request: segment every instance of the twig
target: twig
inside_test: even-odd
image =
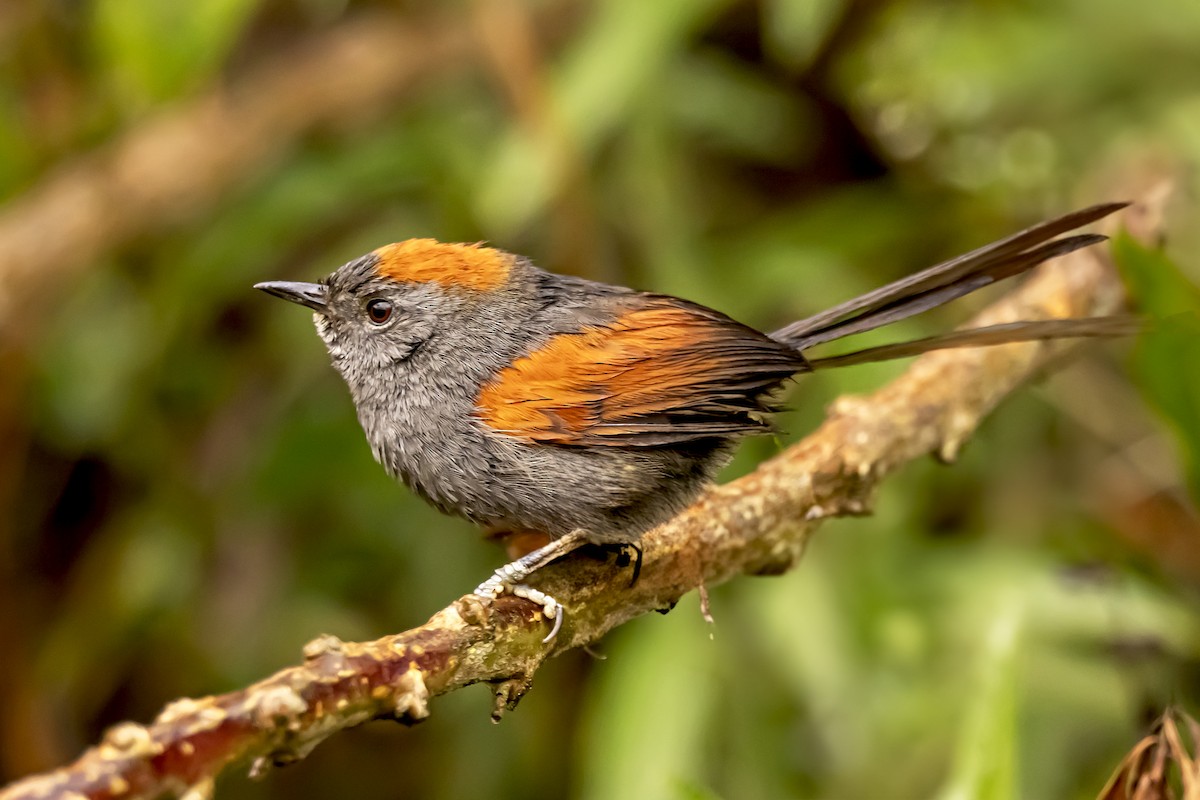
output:
[[[223,695],[171,703],[149,727],[126,722],[109,730],[101,743],[68,767],[17,783],[0,793],[0,800],[43,798],[150,798],[189,791],[203,798],[214,776],[233,762],[254,759],[253,775],[301,758],[334,732],[377,718],[412,724],[429,716],[429,699],[483,681],[495,686],[495,717],[516,705],[546,657],[596,640],[621,623],[652,610],[666,610],[698,585],[714,586],[737,575],[783,572],[800,558],[809,535],[824,517],[866,514],[879,481],[907,462],[931,453],[950,461],[984,417],[1008,394],[1071,348],[1062,342],[1022,344],[926,354],[895,382],[868,397],[839,399],[819,430],[742,479],[711,489],[686,512],[643,537],[644,563],[640,581],[629,588],[627,569],[584,558],[570,558],[539,573],[539,586],[567,603],[564,628],[551,646],[542,645],[546,621],[531,603],[506,596],[485,610],[468,594],[417,628],[368,643],[346,643],[327,635],[305,646],[304,661],[245,689]],[[979,316],[973,324],[1111,313],[1122,305],[1122,288],[1102,253],[1095,248],[1060,259]],[[1144,238],[1156,234],[1158,215],[1128,215]]]

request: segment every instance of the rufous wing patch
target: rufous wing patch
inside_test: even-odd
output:
[[[495,431],[531,442],[567,445],[651,446],[767,430],[762,414],[770,409],[766,394],[805,365],[802,356],[782,344],[715,311],[664,296],[639,295],[640,305],[617,316],[611,323],[556,336],[496,375],[477,397],[477,416]]]
[[[460,288],[481,291],[497,289],[507,281],[515,259],[511,254],[478,244],[443,243],[433,239],[408,239],[384,246],[373,252],[379,258],[375,268],[379,276],[402,282],[436,282],[447,288]]]

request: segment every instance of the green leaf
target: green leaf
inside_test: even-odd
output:
[[[640,0],[613,0],[598,5],[593,19],[561,66],[555,68],[549,100],[549,114],[553,122],[554,147],[545,138],[514,128],[500,143],[490,171],[484,176],[476,210],[488,229],[510,235],[528,224],[549,204],[568,168],[559,151],[569,152],[573,158],[587,158],[626,118],[631,104],[659,84],[668,65],[679,55],[697,28],[727,4],[729,0],[662,0],[650,4]]]
[[[1113,240],[1114,255],[1125,277],[1137,309],[1155,321],[1152,329],[1142,336],[1134,352],[1132,366],[1137,376],[1140,389],[1148,402],[1170,421],[1176,435],[1193,497],[1200,498],[1200,369],[1195,368],[1200,340],[1200,291],[1160,249],[1147,248],[1125,232]]]
[[[1006,800],[1017,797],[1018,759],[1017,711],[1019,691],[1018,664],[1021,651],[1025,612],[1022,598],[1016,591],[1000,593],[997,604],[998,611],[989,623],[985,641],[980,653],[978,687],[967,708],[965,724],[959,739],[951,778],[941,795],[944,800]]]
[[[113,74],[124,99],[138,105],[162,101],[199,84],[214,73],[224,61],[257,4],[257,0],[190,0],[186,2],[166,2],[162,0],[98,0],[94,4],[93,32],[96,51],[102,62]]]

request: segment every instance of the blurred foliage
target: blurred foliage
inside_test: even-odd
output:
[[[304,44],[365,13],[408,15],[498,41],[354,124],[315,131],[267,159],[216,206],[121,245],[42,303],[39,327],[7,350],[0,408],[0,782],[68,760],[118,719],[149,719],[173,697],[229,690],[297,660],[302,643],[322,632],[363,639],[412,626],[478,582],[503,557],[463,523],[441,517],[395,486],[372,461],[348,398],[304,315],[249,290],[258,279],[313,278],[380,244],[416,235],[496,243],[555,269],[683,295],[768,329],[1073,205],[1101,200],[1148,163],[1182,175],[1167,257],[1118,241],[1137,299],[1155,315],[1195,306],[1200,246],[1188,165],[1200,158],[1200,5],[1193,0],[994,0],[977,4],[928,0],[486,0],[432,4],[356,0],[10,0],[0,8],[0,197],[18,203],[55,169],[238,77],[266,55],[304,59]],[[1165,329],[1134,346],[1108,345],[1005,404],[952,468],[916,463],[885,487],[873,518],[829,522],[798,569],[781,579],[743,579],[713,590],[714,627],[706,626],[690,596],[669,616],[634,620],[601,645],[606,661],[574,652],[547,666],[518,712],[493,728],[483,688],[437,700],[432,721],[411,732],[377,723],[333,738],[305,761],[254,785],[233,774],[217,787],[221,797],[1056,798],[1091,798],[1167,702],[1195,710],[1200,682],[1200,524],[1185,487],[1200,463],[1200,372],[1188,333]],[[730,473],[743,472],[817,424],[832,397],[877,387],[903,365],[878,365],[803,380],[780,438],[747,443]],[[907,322],[871,341],[936,332],[966,317],[961,307]]]
[[[1153,319],[1155,325],[1139,342],[1133,362],[1143,393],[1174,425],[1180,440],[1180,453],[1187,471],[1193,497],[1200,497],[1200,424],[1200,371],[1180,367],[1196,360],[1195,348],[1200,339],[1200,292],[1161,251],[1150,250],[1140,245],[1128,235],[1123,235],[1114,242],[1114,251],[1128,281],[1131,296],[1137,307]]]

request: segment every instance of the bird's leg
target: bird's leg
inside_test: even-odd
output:
[[[474,594],[487,602],[507,593],[530,600],[542,607],[547,619],[553,619],[552,629],[543,641],[548,642],[554,638],[561,627],[563,616],[562,606],[555,598],[523,583],[533,573],[587,543],[587,534],[581,530],[576,530],[528,554],[497,569],[490,578],[476,588]]]

